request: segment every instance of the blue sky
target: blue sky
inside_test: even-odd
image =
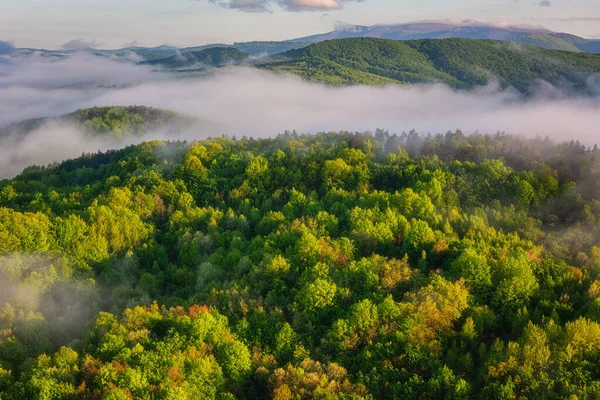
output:
[[[7,40],[20,47],[59,48],[65,43],[78,38],[99,48],[114,48],[134,43],[147,46],[166,44],[184,46],[220,42],[259,40],[280,40],[330,31],[336,23],[364,24],[395,23],[422,20],[452,19],[457,20],[474,19],[515,24],[541,25],[554,30],[567,32],[589,37],[600,38],[600,0],[205,0],[0,0],[0,40]]]

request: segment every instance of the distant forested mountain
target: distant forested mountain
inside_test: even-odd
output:
[[[356,84],[385,84],[390,83],[407,84],[441,82],[455,88],[466,89],[487,84],[497,79],[502,86],[512,86],[523,92],[527,92],[532,84],[540,79],[558,85],[567,85],[580,92],[585,91],[590,74],[600,72],[600,55],[549,50],[504,41],[459,39],[397,41],[373,38],[353,38],[333,40],[317,43],[304,48],[287,52],[273,57],[270,62],[262,64],[262,68],[278,71],[286,71],[301,76],[306,79],[335,85]]]

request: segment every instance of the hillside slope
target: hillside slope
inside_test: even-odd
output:
[[[557,51],[499,41],[487,40],[456,39],[400,41],[372,38],[353,38],[327,41],[311,45],[305,48],[290,51],[277,56],[259,66],[270,70],[291,72],[307,79],[336,85],[343,84],[373,84],[380,80],[391,81],[402,84],[441,82],[460,89],[467,89],[487,84],[496,78],[503,87],[512,86],[525,93],[536,81],[543,80],[556,85],[568,85],[580,92],[586,90],[586,83],[590,74],[600,72],[600,55]]]

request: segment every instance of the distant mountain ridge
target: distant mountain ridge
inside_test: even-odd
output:
[[[76,50],[59,50],[28,48],[22,48],[16,49],[15,54],[20,55],[27,56],[35,53],[48,58],[62,58],[80,52],[84,52],[99,56],[136,59],[142,62],[148,62],[194,52],[215,48],[222,48],[235,49],[254,57],[263,56],[268,56],[307,46],[310,43],[282,41],[255,41],[253,42],[247,42],[235,43],[231,45],[219,43],[180,48],[166,45],[151,47],[132,46],[119,49],[106,50],[93,48]]]
[[[593,40],[566,33],[559,33],[540,27],[501,25],[475,21],[457,22],[442,22],[418,22],[398,24],[365,26],[357,25],[349,25],[327,33],[293,39],[289,42],[318,42],[335,39],[363,37],[370,37],[397,40],[435,39],[454,38],[483,39],[505,40],[552,49],[579,52],[595,52],[600,53],[600,40]]]
[[[363,37],[371,37],[395,40],[437,39],[452,38],[505,40],[550,49],[577,52],[600,53],[600,40],[587,39],[572,34],[556,32],[540,27],[504,25],[478,21],[453,22],[449,21],[431,21],[427,22],[415,22],[396,24],[367,26],[359,25],[347,25],[330,32],[282,41],[265,41],[237,42],[233,44],[216,43],[182,48],[165,45],[150,47],[133,46],[111,50],[94,49],[72,50],[54,50],[27,48],[16,49],[17,54],[26,55],[37,53],[50,58],[61,58],[79,51],[83,51],[100,56],[126,58],[143,62],[169,58],[181,54],[200,51],[210,48],[222,47],[236,49],[253,57],[270,56],[288,51],[305,47],[313,43],[336,39]]]

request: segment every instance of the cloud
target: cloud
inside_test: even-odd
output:
[[[344,21],[337,20],[333,22],[334,27],[334,31],[344,31],[349,30],[356,29],[357,25],[352,24]]]
[[[87,89],[93,89],[99,86],[116,86],[139,83],[161,78],[161,75],[153,74],[150,68],[124,63],[117,63],[102,57],[97,57],[90,54],[81,53],[56,61],[52,61],[42,57],[32,56],[14,60],[13,65],[3,66],[0,70],[0,88],[5,89],[23,88],[40,89],[64,89],[68,88]],[[0,98],[5,98],[2,91],[0,89]],[[0,126],[2,123],[2,116],[0,116]]]
[[[283,8],[292,11],[319,11],[338,10],[343,8],[344,3],[355,1],[363,1],[361,0],[279,0],[279,5]]]
[[[96,40],[91,41],[89,42],[82,39],[74,39],[62,45],[61,48],[65,50],[85,50],[100,46],[101,44],[102,43],[97,43]]]
[[[13,253],[0,255],[0,308],[8,304],[25,313],[16,313],[16,320],[20,319],[20,315],[27,315],[27,311],[41,312],[47,322],[53,345],[65,345],[75,338],[80,337],[87,322],[91,320],[98,310],[99,296],[99,291],[91,281],[84,281],[74,277],[62,274],[65,269],[59,268],[68,261],[62,258],[42,253]]]
[[[111,139],[95,139],[85,136],[80,126],[73,124],[54,122],[48,122],[28,134],[25,138],[18,135],[11,135],[0,140],[3,147],[0,151],[0,179],[17,175],[26,167],[32,165],[47,165],[80,155],[84,152],[97,151],[111,148],[124,147],[127,143]],[[9,151],[10,147],[15,151]]]
[[[123,44],[122,48],[123,47],[126,48],[131,47],[135,47],[139,46],[139,42],[137,40],[133,40],[133,41]]]
[[[115,54],[109,56],[109,59],[117,61],[127,61],[132,62],[137,64],[138,63],[145,61],[145,58],[140,55],[134,51],[127,51],[126,53],[122,54],[123,53]]]
[[[549,21],[570,22],[600,22],[600,17],[592,17],[574,16],[576,17],[572,17],[550,18],[544,18]]]
[[[539,2],[539,6],[542,7],[550,7],[552,6],[552,2],[549,0],[542,0]]]
[[[4,41],[0,41],[0,55],[7,55],[13,53],[15,49],[13,45],[11,43]]]
[[[241,10],[247,12],[261,12],[270,10],[271,0],[209,0],[210,3],[216,4],[222,7]]]
[[[86,105],[92,99],[102,93],[124,86],[150,82],[166,78],[162,75],[154,73],[148,68],[111,60],[86,54],[77,54],[72,57],[56,61],[34,56],[15,60],[10,64],[0,64],[0,106],[3,111],[0,114],[0,127],[30,118],[49,117],[67,113]]]
[[[423,20],[404,23],[381,24],[369,25],[365,26],[361,25],[356,25],[346,22],[338,20],[334,22],[334,31],[351,31],[364,32],[372,29],[375,30],[383,28],[390,29],[395,29],[404,28],[405,33],[409,32],[422,34],[463,27],[472,27],[495,28],[511,31],[551,32],[550,30],[541,25],[527,24],[516,24],[512,22],[493,21],[477,19],[467,19],[463,20],[453,19],[434,19],[430,20]]]
[[[342,9],[345,3],[350,2],[361,2],[364,0],[209,0],[209,2],[228,8],[241,10],[247,12],[258,12],[271,11],[273,5],[276,4],[284,10],[297,12],[302,11],[329,11]]]
[[[0,67],[0,126],[28,118],[62,115],[80,108],[114,105],[143,105],[172,110],[212,122],[210,126],[186,130],[175,137],[190,140],[225,134],[238,136],[269,137],[287,130],[309,133],[344,130],[359,131],[383,128],[398,133],[413,129],[423,133],[438,133],[459,128],[468,133],[476,131],[494,133],[498,131],[529,136],[549,136],[558,141],[576,139],[592,146],[598,140],[596,127],[600,125],[600,102],[596,99],[571,97],[548,85],[540,85],[538,97],[524,99],[516,91],[487,87],[471,92],[453,90],[443,85],[392,86],[384,88],[359,86],[336,88],[306,82],[296,77],[248,68],[237,67],[221,69],[209,78],[182,79],[181,75],[153,72],[137,66],[84,55],[50,63],[29,63],[11,68]],[[0,178],[13,176],[30,164],[42,165],[78,156],[82,153],[121,147],[126,143],[102,138],[91,140],[74,125],[46,124],[26,137],[13,136],[0,138]],[[148,133],[143,140],[175,138],[163,131]],[[80,86],[75,82],[103,82],[106,87],[115,84],[118,88]],[[589,85],[595,87],[600,97],[600,80],[590,78]]]

